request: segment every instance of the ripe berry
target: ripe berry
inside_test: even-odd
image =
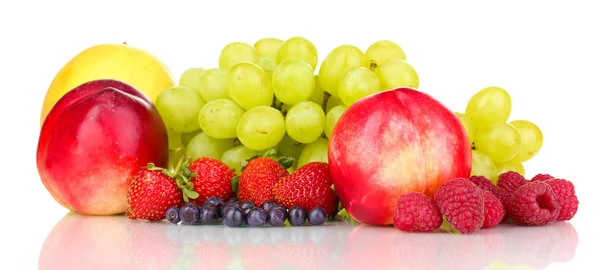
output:
[[[498,177],[498,187],[500,191],[501,196],[501,200],[504,205],[506,205],[511,196],[515,191],[528,182],[523,176],[518,173],[513,171],[509,171],[501,174]]]
[[[579,202],[577,197],[575,193],[575,188],[572,182],[564,179],[553,179],[545,182],[551,187],[557,198],[560,207],[560,211],[556,221],[564,221],[572,219],[576,213],[578,209]]]
[[[548,224],[556,220],[560,211],[560,206],[557,198],[550,185],[543,181],[537,181],[533,182],[530,182],[522,186],[511,196],[506,205],[506,211],[508,216],[518,224],[531,226]]]
[[[264,202],[261,207],[266,211],[269,212],[271,208],[277,204],[273,201],[269,200],[269,201]]]
[[[299,206],[294,206],[289,209],[289,214],[288,220],[292,226],[301,226],[305,223],[307,215],[306,211],[303,207]]]
[[[179,216],[179,208],[176,207],[176,206],[172,206],[168,208],[166,212],[166,217],[167,221],[173,224],[176,224],[180,222],[181,220]]]
[[[530,180],[533,181],[545,181],[553,179],[554,177],[548,174],[541,174],[541,173],[536,175]]]
[[[287,208],[286,210],[283,206],[277,205],[276,204],[269,212],[269,218],[268,218],[270,226],[282,226],[287,218]]]
[[[234,205],[229,206],[231,207],[225,207],[223,213],[223,223],[225,226],[232,227],[239,227],[243,225],[244,219],[244,215],[241,209],[242,208],[240,208]]]
[[[213,224],[217,222],[219,218],[218,212],[217,211],[214,206],[206,205],[199,207],[199,222],[202,224]]]
[[[183,205],[180,210],[179,215],[181,220],[183,224],[188,225],[192,225],[197,223],[199,219],[199,209],[195,203],[190,202]]]
[[[439,210],[434,201],[422,193],[413,192],[409,192],[401,195],[395,206],[394,212],[393,223],[394,227],[401,231],[416,232],[433,232],[441,226],[443,219]]]
[[[483,226],[484,218],[484,199],[482,190],[469,180],[464,178],[455,178],[441,185],[436,192],[434,199],[443,216],[455,229],[462,233],[469,233],[477,231]]]
[[[485,217],[484,222],[482,228],[490,228],[494,227],[500,223],[503,219],[505,215],[504,207],[500,199],[490,192],[486,190],[483,191],[484,201],[484,213]]]
[[[264,209],[259,207],[255,207],[248,213],[247,220],[248,225],[255,227],[258,227],[263,225],[267,223],[267,220],[268,214]]]
[[[321,207],[318,206],[314,208],[308,213],[308,222],[312,225],[320,225],[324,223],[325,223],[327,214],[325,209]]]
[[[472,176],[468,179],[472,182],[482,190],[486,190],[490,192],[499,198],[501,198],[500,191],[500,189],[490,180],[483,176]]]

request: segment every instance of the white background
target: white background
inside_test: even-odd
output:
[[[0,5],[0,115],[2,123],[0,157],[0,199],[3,218],[0,241],[2,263],[15,262],[18,269],[36,269],[40,246],[52,227],[66,212],[49,195],[39,180],[34,159],[39,131],[39,116],[45,92],[56,72],[72,57],[85,48],[100,43],[126,43],[145,49],[160,58],[177,77],[186,69],[192,67],[217,68],[220,48],[233,41],[252,43],[263,37],[288,38],[294,36],[305,36],[317,46],[320,62],[332,48],[342,44],[353,44],[364,50],[375,40],[387,39],[399,43],[422,80],[420,89],[434,96],[454,111],[463,111],[470,96],[483,87],[497,85],[509,91],[513,101],[512,119],[526,119],[537,123],[544,132],[544,145],[536,157],[525,164],[528,178],[540,171],[570,179],[575,183],[580,201],[580,212],[571,222],[578,231],[580,242],[572,265],[553,265],[548,268],[584,269],[587,262],[595,265],[592,254],[598,241],[597,226],[599,181],[598,170],[599,135],[598,130],[600,112],[597,97],[600,90],[600,16],[592,1],[547,1],[388,1],[250,1],[54,1],[3,1]]]

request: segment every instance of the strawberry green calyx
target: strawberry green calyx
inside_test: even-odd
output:
[[[185,158],[184,156],[181,156],[178,162],[173,171],[163,170],[163,173],[175,179],[178,188],[182,191],[182,195],[185,202],[189,202],[190,197],[192,199],[198,198],[199,194],[194,190],[194,185],[191,179],[197,176],[189,167],[190,162],[189,158]]]
[[[278,160],[278,163],[284,167],[286,169],[288,169],[293,166],[294,162],[295,162],[294,158],[288,157],[283,157]]]
[[[239,184],[239,176],[236,176],[231,179],[232,190],[233,192],[237,192]]]

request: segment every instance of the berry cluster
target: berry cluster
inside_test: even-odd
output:
[[[225,201],[217,197],[210,197],[201,205],[191,202],[185,203],[179,208],[175,206],[169,207],[166,213],[166,218],[168,222],[175,224],[193,225],[212,224],[216,224],[221,223],[226,226],[231,227],[239,227],[246,225],[253,227],[259,227],[268,224],[272,226],[283,226],[286,221],[293,226],[300,226],[305,225],[307,221],[311,225],[322,225],[327,219],[326,210],[322,207],[317,206],[308,212],[301,206],[294,206],[288,209],[283,206],[272,201],[266,201],[261,206],[257,206],[251,201],[239,201],[237,197],[233,197]]]
[[[572,219],[577,211],[579,202],[572,182],[545,174],[539,174],[528,180],[518,173],[513,171],[499,174],[497,186],[484,176],[472,176],[468,178],[456,178],[448,181],[441,185],[431,199],[423,193],[411,192],[403,194],[396,203],[395,213],[393,223],[396,228],[402,231],[429,232],[435,231],[441,227],[444,219],[455,229],[462,233],[471,233],[483,229],[494,227],[500,223],[512,221],[518,225],[531,226],[545,225],[557,221],[566,221]]]

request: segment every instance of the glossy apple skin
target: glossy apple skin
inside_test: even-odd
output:
[[[471,169],[471,151],[467,135],[460,121],[455,114],[429,95],[411,88],[399,88],[374,94],[362,99],[348,108],[338,121],[332,133],[329,143],[328,160],[335,189],[343,205],[351,216],[359,222],[372,225],[387,225],[392,224],[395,203],[402,194],[411,191],[422,192],[432,197],[438,187],[446,181],[458,177],[469,177]]]
[[[87,215],[109,215],[123,213],[127,208],[127,193],[132,177],[139,168],[152,162],[159,166],[165,166],[168,160],[168,143],[165,125],[150,100],[142,93],[131,86],[122,82],[113,80],[95,80],[81,85],[71,90],[60,99],[52,109],[43,124],[39,138],[36,158],[38,171],[43,183],[54,199],[63,206],[73,211]]]

